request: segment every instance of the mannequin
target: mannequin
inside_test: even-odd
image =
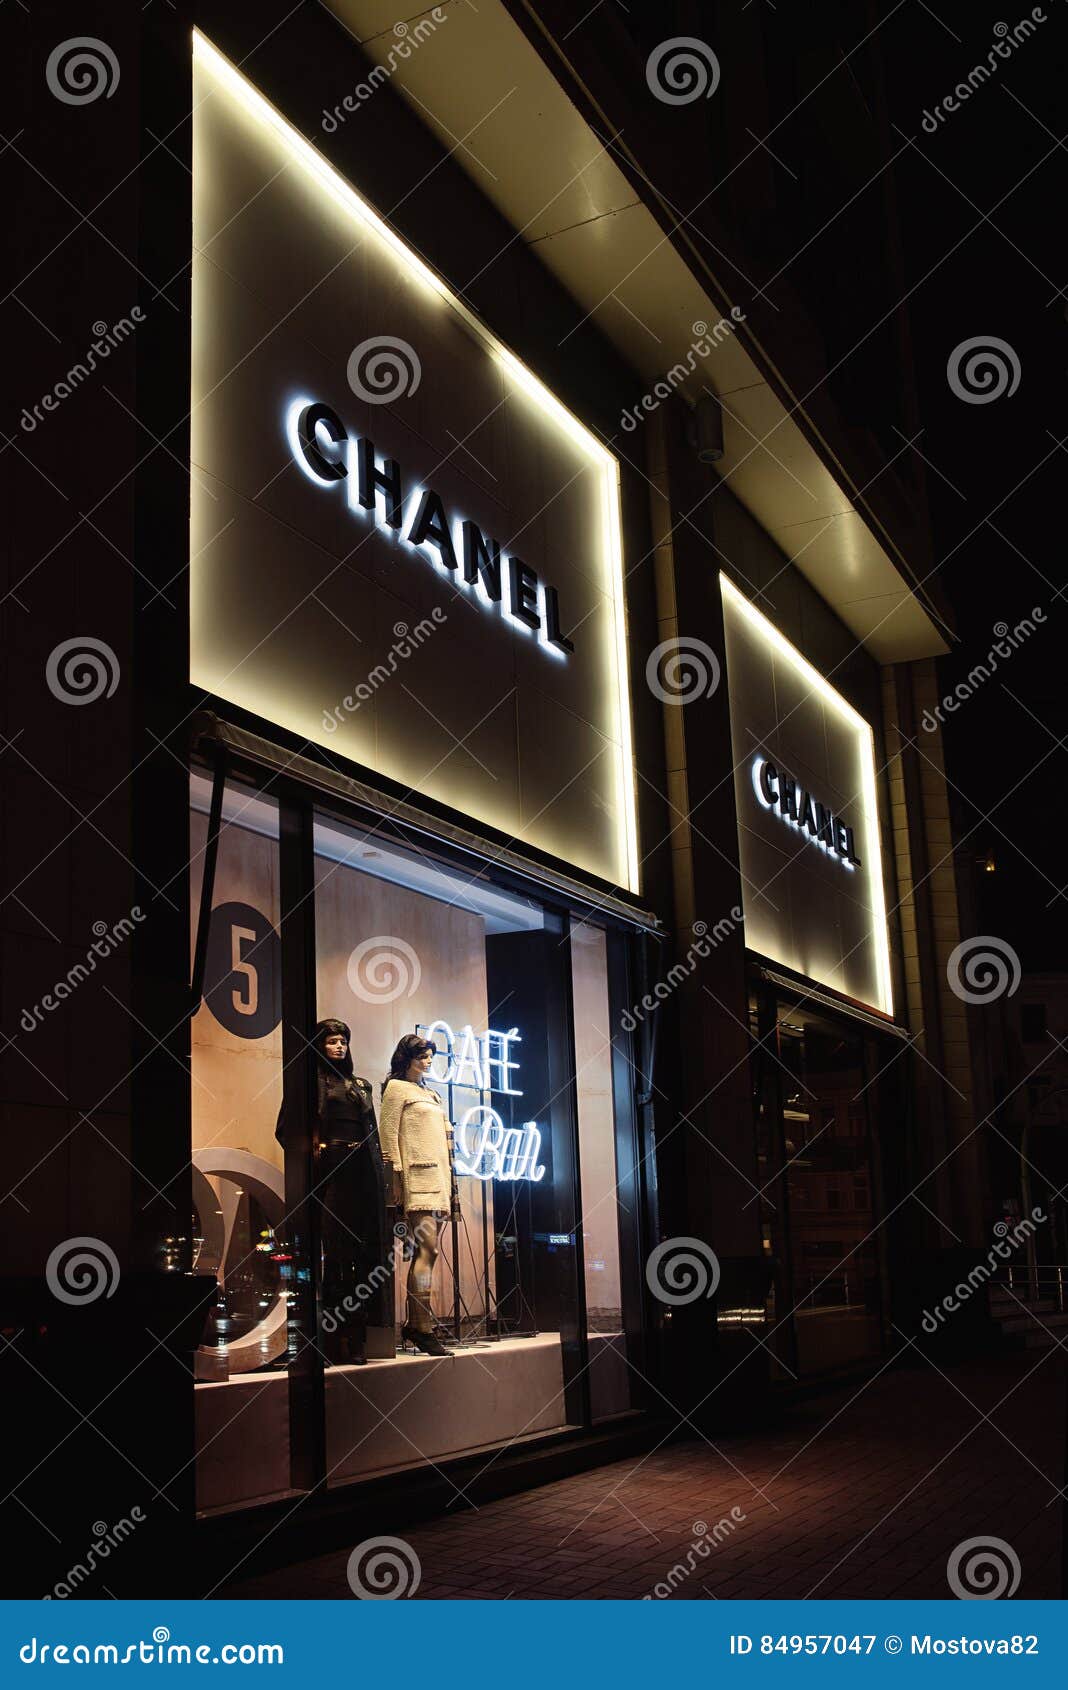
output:
[[[389,1280],[391,1250],[387,1240],[382,1159],[370,1081],[354,1075],[348,1025],[330,1017],[317,1023],[312,1042],[317,1060],[317,1112],[314,1127],[315,1168],[311,1196],[319,1203],[322,1262],[320,1297],[323,1314],[332,1317],[322,1326],[321,1343],[328,1362],[365,1365],[366,1326],[391,1324],[383,1315],[382,1285]],[[276,1136],[285,1144],[284,1110],[280,1115]]]
[[[394,1167],[394,1201],[402,1204],[414,1248],[407,1281],[407,1313],[402,1335],[425,1354],[442,1357],[449,1353],[432,1332],[431,1291],[441,1229],[450,1209],[452,1194],[452,1131],[441,1100],[425,1078],[436,1051],[434,1044],[413,1033],[404,1036],[396,1047],[382,1093],[381,1130],[383,1155]]]

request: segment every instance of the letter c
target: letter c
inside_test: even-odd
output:
[[[317,436],[317,429],[323,429],[331,446],[341,446],[348,441],[348,436],[342,421],[331,407],[321,402],[298,401],[290,410],[287,419],[287,432],[291,448],[301,467],[316,481],[323,485],[329,485],[345,477],[347,472],[346,464],[325,457]]]
[[[778,771],[770,761],[762,756],[754,760],[752,772],[754,788],[758,800],[764,808],[769,809],[775,806],[778,796],[777,785]]]

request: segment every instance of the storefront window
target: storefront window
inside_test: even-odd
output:
[[[607,935],[604,929],[575,921],[571,927],[572,990],[574,1011],[577,1104],[581,1170],[582,1227],[591,1405],[595,1421],[631,1408],[631,1381],[623,1308],[623,1268],[621,1260],[621,1212],[608,981]]]
[[[193,1150],[197,1271],[215,1274],[219,1289],[197,1358],[199,1506],[221,1510],[325,1482],[337,1486],[589,1424],[630,1409],[640,1304],[633,1288],[639,1205],[625,1197],[636,1177],[628,1071],[609,1041],[612,935],[490,878],[486,868],[432,856],[418,843],[228,781],[223,792],[201,1003],[193,1024]],[[192,776],[192,901],[195,940],[210,849],[212,778]]]
[[[286,1244],[283,1157],[275,1132],[282,1096],[278,809],[274,801],[228,782],[223,801],[201,1003],[192,1023],[192,1128],[194,1272],[216,1275],[218,1292],[195,1356],[199,1507],[210,1510],[285,1491],[290,1487],[287,1369],[287,1322],[294,1265]],[[195,938],[207,851],[212,782],[196,773],[191,779],[191,899]]]
[[[567,1078],[572,1062],[560,980],[562,920],[539,905],[324,815],[315,828],[316,982],[319,1020],[348,1029],[352,1062],[377,1115],[379,1143],[364,1146],[356,1126],[336,1130],[324,1120],[319,1158],[337,1167],[318,1183],[321,1206],[321,1343],[330,1368],[326,1381],[327,1469],[335,1483],[577,1423],[582,1419],[574,1197],[574,1129]],[[418,1066],[429,1043],[435,1047],[425,1072]]]

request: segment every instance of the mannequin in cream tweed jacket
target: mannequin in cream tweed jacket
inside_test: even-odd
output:
[[[405,1213],[449,1212],[451,1200],[450,1126],[442,1103],[436,1092],[429,1087],[394,1077],[387,1082],[383,1093],[379,1123],[379,1135],[383,1157],[400,1170],[403,1181]]]
[[[451,1204],[451,1129],[441,1098],[424,1082],[435,1052],[434,1043],[413,1032],[402,1037],[391,1059],[390,1074],[383,1087],[380,1132],[382,1151],[403,1183],[403,1198],[411,1255],[407,1284],[407,1316],[403,1331],[403,1338],[426,1355],[444,1357],[449,1353],[434,1332],[432,1290],[442,1224]]]

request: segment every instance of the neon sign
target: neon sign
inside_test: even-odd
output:
[[[466,1110],[456,1125],[454,1140],[455,1173],[486,1180],[540,1182],[546,1171],[539,1161],[542,1141],[540,1130],[533,1120],[508,1128],[498,1111],[480,1096],[480,1101]],[[488,1029],[477,1036],[469,1023],[455,1032],[448,1023],[440,1019],[417,1025],[416,1031],[439,1046],[430,1068],[430,1077],[445,1085],[479,1092],[520,1098],[523,1092],[512,1081],[521,1064],[511,1054],[513,1046],[523,1042],[517,1027],[506,1031]]]
[[[433,1061],[445,1061],[444,1071],[436,1070],[432,1063],[430,1071],[433,1078],[444,1084],[467,1086],[480,1091],[492,1090],[508,1095],[521,1096],[522,1092],[510,1084],[510,1073],[519,1068],[519,1062],[510,1058],[510,1045],[522,1042],[517,1027],[505,1032],[488,1030],[476,1037],[470,1024],[460,1029],[458,1034],[444,1021],[439,1019],[417,1029],[427,1040],[438,1044],[437,1034],[441,1033],[446,1051],[439,1050]],[[497,1075],[497,1084],[490,1077],[495,1070]]]
[[[536,1183],[544,1176],[545,1168],[538,1163],[541,1146],[541,1132],[532,1120],[519,1127],[506,1128],[498,1112],[489,1105],[477,1105],[467,1111],[456,1126],[454,1163],[457,1173],[470,1175],[479,1179],[507,1181],[526,1180]]]
[[[354,515],[370,517],[475,594],[484,609],[497,611],[523,633],[535,635],[542,649],[562,659],[575,649],[561,629],[558,588],[540,580],[538,574],[516,555],[502,556],[502,547],[471,520],[452,519],[440,495],[431,487],[406,486],[404,473],[396,459],[379,455],[371,439],[351,436],[337,412],[329,405],[300,396],[287,406],[284,431],[295,462],[309,480],[325,489],[347,480],[348,507]]]

